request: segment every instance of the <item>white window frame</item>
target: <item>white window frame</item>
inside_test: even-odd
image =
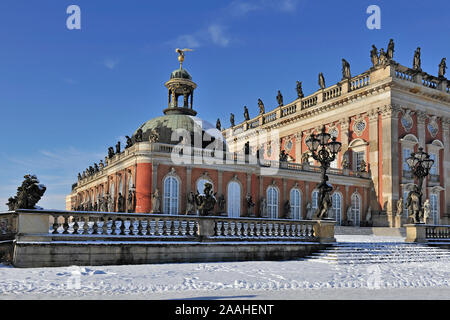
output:
[[[290,192],[290,199],[291,213],[292,219],[297,220],[301,220],[301,205],[302,201],[301,192],[298,188],[292,188]]]
[[[277,219],[278,218],[279,196],[279,192],[277,188],[273,186],[269,186],[267,189],[266,193],[267,197],[267,209],[269,217],[269,218],[273,219]]]
[[[165,177],[163,184],[163,214],[178,215],[179,213],[179,203],[180,183],[178,178],[172,175]]]
[[[433,222],[432,223],[437,225],[438,223],[439,225],[440,215],[440,197],[439,193],[430,193],[430,218],[431,218]]]
[[[332,195],[332,209],[333,217],[338,224],[339,225],[343,224],[342,223],[342,194],[339,192],[334,192]],[[336,199],[339,199],[339,206],[336,205]]]
[[[227,207],[228,217],[233,218],[240,217],[241,213],[241,196],[242,192],[241,191],[242,189],[240,184],[236,181],[231,181],[228,183],[227,190]],[[238,190],[238,200],[234,199],[236,190]]]
[[[319,193],[320,192],[316,189],[312,191],[311,196],[311,208],[313,211],[314,212],[318,209]]]
[[[351,219],[353,222],[355,227],[356,226],[360,226],[361,216],[361,196],[359,195],[360,194],[356,192],[352,194],[351,199]],[[357,206],[355,205],[356,203],[357,205]],[[357,199],[358,201],[355,200]]]

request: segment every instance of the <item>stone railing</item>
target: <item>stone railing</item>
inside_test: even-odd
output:
[[[399,65],[398,65],[395,70],[394,73],[395,78],[397,78],[403,80],[414,82],[414,71],[406,67]]]
[[[242,240],[271,241],[291,241],[328,242],[334,241],[334,221],[297,220],[257,218],[234,218],[202,216],[152,214],[124,213],[80,212],[34,210],[16,210],[15,215],[19,218],[16,232],[19,241],[145,241],[238,241]]]
[[[334,86],[323,92],[323,101],[326,101],[331,99],[337,97],[341,96],[342,91],[342,87],[340,86]]]
[[[276,111],[273,111],[263,116],[263,122],[264,124],[272,122],[276,120],[277,119],[277,115]]]
[[[296,104],[292,104],[287,106],[282,107],[281,112],[281,117],[284,117],[295,113],[297,109],[297,108]]]
[[[426,87],[432,88],[433,89],[437,89],[438,85],[438,80],[435,78],[431,76],[427,76],[429,77],[424,77],[422,80],[422,85]]]
[[[450,243],[450,225],[439,225],[417,224],[409,224],[405,225],[406,229],[406,242],[411,242],[424,243],[431,242],[436,240]]]
[[[353,77],[350,81],[350,89],[351,91],[354,90],[367,86],[370,84],[370,78],[369,74],[362,74],[355,77]]]
[[[313,95],[308,97],[307,97],[302,100],[301,104],[301,108],[302,110],[316,105],[318,100],[317,95]]]

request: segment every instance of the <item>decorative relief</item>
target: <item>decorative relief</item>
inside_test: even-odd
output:
[[[293,145],[293,141],[292,136],[289,136],[284,139],[284,148],[287,153],[289,153],[292,149]]]
[[[413,125],[413,119],[411,115],[414,114],[411,110],[407,109],[406,108],[403,112],[402,118],[401,119],[401,123],[404,129],[408,132],[412,129]]]
[[[430,120],[427,127],[429,131],[433,138],[435,138],[439,130],[439,127],[437,121],[437,116],[430,116]]]
[[[367,126],[365,119],[361,118],[357,119],[356,118],[352,128],[353,130],[357,135],[357,136],[361,136],[362,134],[365,130]]]

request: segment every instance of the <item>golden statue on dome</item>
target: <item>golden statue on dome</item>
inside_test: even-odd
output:
[[[195,51],[193,50],[188,48],[182,49],[177,48],[175,51],[179,54],[178,59],[178,60],[180,63],[180,69],[182,69],[182,65],[184,61],[184,56],[185,52],[190,51]]]

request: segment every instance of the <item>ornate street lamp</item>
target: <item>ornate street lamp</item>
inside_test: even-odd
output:
[[[321,181],[317,188],[319,191],[318,208],[314,216],[319,219],[327,218],[328,211],[331,207],[331,200],[330,193],[332,189],[327,183],[328,177],[326,174],[327,169],[330,167],[330,163],[334,161],[337,153],[341,150],[341,142],[336,141],[336,137],[332,137],[329,133],[325,132],[325,126],[323,126],[321,132],[317,135],[311,134],[306,141],[306,144],[313,158],[320,163],[321,173]]]
[[[419,147],[418,152],[411,154],[406,160],[406,162],[410,168],[413,174],[418,180],[418,184],[414,186],[414,190],[409,192],[406,205],[407,205],[409,216],[413,218],[415,223],[421,223],[421,218],[423,217],[422,198],[423,195],[422,190],[423,181],[425,177],[429,174],[430,168],[434,165],[434,160],[430,158],[429,154],[423,151],[423,147]]]

